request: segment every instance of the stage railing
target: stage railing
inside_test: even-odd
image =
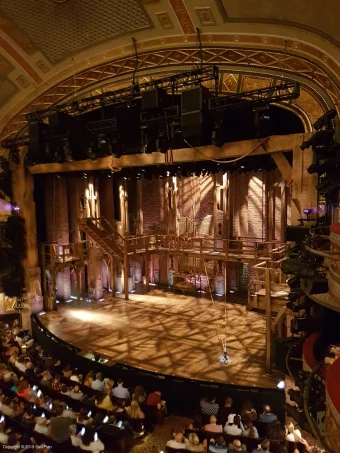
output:
[[[260,409],[265,404],[269,404],[283,424],[285,420],[285,413],[284,409],[285,397],[285,390],[243,386],[224,383],[202,381],[154,372],[132,367],[125,363],[115,363],[111,366],[96,362],[84,357],[85,352],[67,343],[55,336],[44,327],[36,315],[32,315],[32,334],[45,351],[71,364],[73,368],[77,368],[81,373],[85,374],[90,370],[102,372],[104,376],[113,378],[116,382],[118,378],[122,378],[126,387],[133,388],[137,385],[142,385],[147,392],[158,390],[162,391],[162,396],[167,402],[170,411],[190,415],[199,405],[200,398],[204,396],[215,396],[222,404],[229,395],[233,399],[235,406],[239,406],[246,400],[251,400],[256,408]]]

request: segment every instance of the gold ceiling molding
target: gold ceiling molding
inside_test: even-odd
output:
[[[88,93],[102,85],[113,84],[132,74],[131,56],[124,57],[92,67],[75,74],[52,87],[39,96],[10,121],[2,131],[1,138],[12,136],[26,124],[26,114],[32,111],[43,109],[53,104],[61,103],[73,96],[76,88],[77,93]],[[236,47],[211,47],[204,48],[204,59],[205,63],[229,67],[234,74],[233,68],[239,67],[238,72],[242,72],[242,66],[245,72],[251,72],[259,78],[264,77],[260,71],[268,71],[278,74],[277,78],[281,77],[283,68],[282,61],[284,57],[282,53],[266,50],[247,49]],[[320,93],[326,92],[335,105],[339,99],[339,89],[331,76],[313,62],[294,55],[286,55],[284,65],[285,77],[293,79],[297,75],[301,78],[311,94],[324,109],[327,104]],[[163,68],[168,69],[172,66],[176,70],[191,67],[198,63],[197,48],[182,47],[173,49],[161,49],[157,51],[147,51],[140,54],[138,72],[149,75],[153,71],[158,72]],[[316,91],[312,84],[320,86],[320,90]],[[234,82],[229,79],[229,84]]]

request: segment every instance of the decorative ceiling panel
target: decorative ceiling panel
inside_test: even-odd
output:
[[[305,0],[286,1],[260,0],[222,0],[225,11],[229,19],[261,22],[273,22],[280,23],[285,25],[290,24],[295,27],[310,28],[313,32],[317,31],[321,34],[325,34],[340,42],[339,11],[339,0],[328,0],[327,3],[316,1],[309,2]]]
[[[323,109],[313,96],[307,91],[303,89],[301,89],[300,93],[300,97],[294,101],[295,104],[299,106],[303,110],[306,112],[312,124],[324,113]]]
[[[272,85],[272,79],[266,78],[254,77],[248,76],[244,76],[242,80],[242,86],[241,91],[247,91],[256,90],[264,88],[266,88]]]
[[[49,0],[18,0],[12,1],[0,0],[0,14],[4,13],[20,27],[24,32],[41,50],[51,62],[56,62],[72,55],[76,52],[111,38],[151,27],[150,20],[137,0],[102,0],[98,1],[88,0],[73,0],[63,3],[53,2]]]
[[[18,90],[16,86],[10,81],[8,79],[2,80],[0,78],[0,104],[3,104],[9,100]]]

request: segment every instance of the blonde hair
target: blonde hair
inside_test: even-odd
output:
[[[135,419],[139,418],[140,412],[140,407],[138,401],[132,400],[130,405],[131,409],[130,408],[129,414],[130,418]]]
[[[199,439],[196,433],[190,433],[189,437],[188,438],[190,444],[195,445],[195,446],[199,444]]]

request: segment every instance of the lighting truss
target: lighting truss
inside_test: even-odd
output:
[[[151,123],[156,124],[165,122],[170,123],[173,125],[180,124],[180,113],[179,106],[173,106],[164,109],[163,111],[141,111],[140,118],[141,128],[144,128],[146,125]]]
[[[169,90],[173,93],[183,87],[201,83],[205,81],[214,80],[217,84],[218,78],[218,70],[217,66],[208,66],[210,67],[199,68],[183,73],[178,74],[160,79],[153,80],[139,85],[135,84],[119,90],[102,93],[98,95],[72,101],[58,105],[53,105],[49,108],[34,112],[28,114],[28,121],[41,121],[56,111],[71,114],[79,115],[93,109],[110,105],[122,105],[131,103],[135,99],[141,97],[141,92],[151,88],[159,87],[165,90]]]
[[[280,102],[284,100],[297,99],[300,95],[300,84],[297,82],[289,82],[277,86],[265,88],[262,89],[249,91],[227,96],[211,98],[209,100],[209,110],[220,112],[229,109],[247,106],[255,106],[266,105],[275,102]]]
[[[94,121],[87,123],[87,128],[88,132],[102,131],[105,130],[116,130],[117,128],[117,119],[115,118],[111,118],[109,119],[105,119],[98,121]]]

